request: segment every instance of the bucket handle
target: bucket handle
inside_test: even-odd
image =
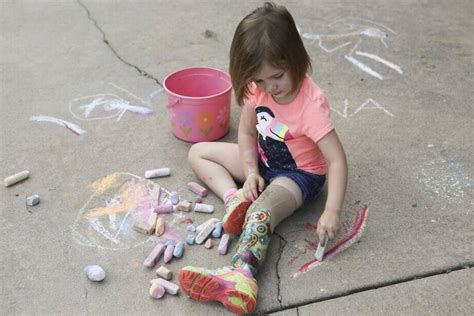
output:
[[[174,102],[171,102],[167,104],[167,106],[169,109],[181,103],[180,100],[180,98],[176,98]]]

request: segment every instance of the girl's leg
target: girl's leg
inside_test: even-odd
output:
[[[263,263],[270,240],[271,234],[277,225],[284,219],[291,215],[302,203],[302,196],[299,188],[293,180],[285,177],[279,177],[272,182],[249,208],[236,249],[231,258],[231,262],[234,267],[245,268],[250,270],[254,276]]]
[[[233,143],[213,142],[202,142],[193,145],[188,154],[188,160],[193,170],[200,179],[219,197],[223,197],[225,192],[229,189],[237,188],[235,181],[244,183],[245,179],[240,160],[238,145]]]

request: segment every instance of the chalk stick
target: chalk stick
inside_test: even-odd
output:
[[[197,196],[194,201],[196,203],[202,203],[203,199],[199,196]]]
[[[156,275],[162,277],[163,279],[170,280],[172,279],[172,271],[168,270],[166,267],[162,266],[160,266],[156,271]]]
[[[223,234],[223,235],[218,246],[218,250],[219,254],[224,255],[228,252],[227,251],[229,243],[229,235],[227,234]]]
[[[145,174],[145,178],[149,179],[152,178],[161,177],[170,175],[170,169],[168,168],[158,168],[160,169],[155,169],[146,171]]]
[[[180,241],[176,244],[176,245],[173,252],[173,256],[179,258],[181,258],[183,254],[184,250],[184,243]]]
[[[151,252],[144,262],[144,265],[149,268],[153,268],[156,264],[165,250],[165,245],[161,244],[163,243],[158,243],[155,247]]]
[[[155,209],[160,203],[160,200],[161,190],[160,186],[156,185],[152,191],[151,193],[152,201],[152,205]]]
[[[165,263],[169,263],[172,259],[173,258],[173,254],[175,246],[173,245],[167,245],[164,254],[164,261]]]
[[[159,299],[163,297],[166,291],[164,287],[156,282],[151,284],[149,291],[150,296],[156,299]]]
[[[84,268],[84,271],[89,280],[96,282],[101,282],[105,277],[105,272],[102,267],[101,267],[97,265],[89,265]]]
[[[219,238],[221,236],[222,232],[222,224],[221,222],[217,222],[216,224],[215,222],[215,226],[213,231],[212,232],[212,236],[216,238]]]
[[[216,218],[211,218],[209,219],[203,223],[197,226],[195,231],[199,233],[204,227],[208,225],[208,223],[212,222],[214,224],[217,222],[221,221],[220,220]]]
[[[176,295],[177,294],[179,290],[179,286],[171,282],[161,278],[155,278],[157,279],[152,279],[150,282],[151,284],[156,283],[164,287],[167,293],[174,295]]]
[[[204,241],[211,233],[214,229],[214,224],[216,223],[210,222],[204,227],[203,227],[196,237],[195,242],[198,244],[202,244]]]
[[[164,217],[160,216],[158,216],[156,223],[155,231],[155,235],[158,236],[158,237],[163,235],[165,231],[165,221]]]
[[[191,232],[195,232],[196,230],[196,228],[194,224],[191,224],[187,226],[186,229],[187,231]]]
[[[203,187],[199,184],[195,182],[189,182],[187,185],[190,190],[197,194],[201,197],[204,197],[208,195],[208,191],[207,189]]]
[[[151,232],[149,233],[151,234],[155,231],[157,220],[158,214],[153,211],[150,211],[150,214],[147,221],[147,231]]]
[[[195,242],[195,236],[193,235],[188,235],[186,239],[186,243],[190,245],[193,245]]]
[[[184,200],[182,201],[181,201],[177,204],[177,208],[178,210],[183,211],[190,212],[192,207],[192,203],[188,201]]]
[[[173,205],[177,205],[178,204],[180,200],[179,193],[175,191],[174,191],[170,193],[170,200]]]
[[[317,249],[315,253],[315,257],[317,261],[321,262],[322,261],[324,256],[325,248],[329,240],[329,236],[326,234],[325,233],[324,240],[320,243],[318,243],[318,245]]]
[[[30,173],[28,170],[25,170],[18,173],[8,177],[4,179],[4,183],[5,187],[8,187],[19,182],[28,178]]]
[[[144,223],[136,222],[133,225],[133,229],[138,232],[144,234],[149,234],[148,229],[147,231],[147,227]]]
[[[207,240],[204,245],[206,247],[204,248],[211,249],[213,246],[212,239],[207,239]]]
[[[213,213],[214,211],[214,206],[212,205],[200,203],[196,203],[194,207],[194,211],[196,212],[207,213]]]
[[[35,195],[28,196],[26,200],[27,205],[30,206],[34,206],[38,204],[39,204],[40,200],[39,196],[35,194]]]
[[[166,213],[172,213],[174,211],[173,206],[172,204],[167,204],[163,205],[159,205],[154,208],[154,212],[159,214]]]

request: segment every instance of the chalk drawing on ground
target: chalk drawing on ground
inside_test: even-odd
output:
[[[389,116],[394,117],[394,114],[393,114],[373,99],[369,98],[363,102],[355,111],[349,114],[348,111],[349,106],[349,102],[348,99],[344,99],[344,106],[342,110],[338,110],[332,106],[330,106],[331,111],[335,112],[337,114],[343,118],[346,118],[351,117],[356,115],[360,112],[364,110],[376,110],[381,111],[385,114]]]
[[[465,172],[460,164],[454,160],[440,155],[440,156],[422,162],[417,175],[418,181],[436,198],[447,200],[451,203],[458,203],[463,201],[468,192],[472,192],[472,181],[469,175]]]
[[[366,59],[388,68],[402,75],[403,71],[400,66],[375,54],[361,50],[361,46],[370,46],[365,44],[371,40],[379,41],[386,48],[388,48],[387,40],[390,34],[395,35],[394,31],[386,26],[369,20],[358,18],[340,18],[327,25],[329,29],[334,30],[334,33],[321,34],[307,33],[302,33],[301,35],[307,45],[311,45],[315,43],[324,51],[331,54],[338,51],[344,51],[344,58],[354,66],[366,73],[380,80],[384,80],[385,76],[360,60]]]
[[[73,123],[57,118],[49,116],[41,115],[38,116],[34,116],[30,117],[30,121],[47,122],[49,122],[57,124],[65,127],[73,133],[77,135],[81,135],[87,132],[84,130],[79,126]]]
[[[316,267],[326,263],[334,257],[350,247],[361,238],[365,229],[367,222],[369,208],[366,204],[362,209],[356,209],[348,210],[342,213],[341,222],[342,225],[340,233],[332,240],[327,245],[323,261],[319,262],[315,260],[315,252],[317,248],[318,242],[316,234],[316,223],[310,223],[308,222],[296,225],[296,229],[285,233],[285,238],[292,247],[285,247],[285,257],[290,258],[286,263],[292,272],[290,276],[293,278],[303,275]],[[302,238],[302,234],[307,236]]]
[[[109,88],[114,91],[111,93],[106,93],[80,97],[72,100],[69,103],[69,111],[76,119],[88,121],[116,118],[117,121],[121,120],[124,114],[128,112],[137,114],[148,115],[153,113],[150,103],[151,99],[161,92],[161,90],[154,91],[148,98],[148,101],[137,96],[126,89],[112,83],[108,83]]]
[[[176,212],[169,214],[164,214],[167,227],[165,234],[159,237],[140,234],[132,229],[134,221],[146,222],[153,208],[158,202],[156,198],[159,185],[147,179],[128,173],[113,173],[94,182],[89,186],[92,194],[81,208],[71,228],[73,238],[78,244],[101,249],[118,250],[134,248],[149,242],[155,242],[159,240],[180,240],[185,238],[184,230],[180,227],[187,218],[182,212]],[[169,199],[169,192],[161,186],[160,203],[167,203]]]

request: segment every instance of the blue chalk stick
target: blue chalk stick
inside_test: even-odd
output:
[[[180,241],[176,245],[173,252],[173,256],[178,258],[182,257],[184,249],[184,243]]]
[[[196,230],[196,228],[194,224],[191,224],[187,226],[186,229],[187,231],[191,232],[195,232]]]
[[[193,235],[188,235],[188,237],[186,239],[186,243],[190,244],[188,245],[193,245],[195,241],[195,236]]]
[[[215,225],[215,227],[213,231],[212,232],[212,236],[216,238],[219,238],[221,236],[222,232],[222,224],[221,222],[217,222]]]

